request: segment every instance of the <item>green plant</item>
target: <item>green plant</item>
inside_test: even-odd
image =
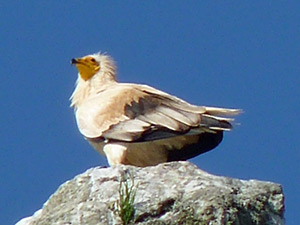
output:
[[[119,189],[119,199],[116,203],[117,211],[124,225],[127,225],[134,222],[135,212],[134,204],[136,193],[136,188],[134,184],[134,180],[132,176],[130,176],[130,179],[125,175],[121,177],[121,179]]]

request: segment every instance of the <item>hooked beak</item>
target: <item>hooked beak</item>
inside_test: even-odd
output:
[[[78,63],[78,60],[74,58],[71,59],[71,64],[74,65]]]

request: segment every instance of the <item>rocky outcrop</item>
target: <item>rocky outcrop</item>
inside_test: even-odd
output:
[[[275,183],[252,180],[248,181],[216,176],[207,173],[188,162],[171,162],[152,167],[141,168],[130,166],[120,166],[108,168],[97,167],[88,170],[63,184],[59,188],[44,205],[42,209],[38,211],[32,216],[19,221],[16,225],[57,225],[70,224],[74,225],[85,224],[91,225],[108,224],[141,224],[212,224],[284,224],[283,214],[284,210],[284,197],[281,186]]]

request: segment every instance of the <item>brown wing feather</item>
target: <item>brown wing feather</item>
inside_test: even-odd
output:
[[[230,124],[228,118],[220,118],[214,117],[214,114],[225,115],[233,112],[226,109],[210,108],[211,113],[206,113],[206,108],[202,106],[195,106],[168,94],[145,85],[123,84],[116,84],[103,92],[98,93],[92,98],[87,101],[77,110],[76,114],[79,128],[82,134],[89,138],[94,138],[103,137],[107,139],[112,139],[122,141],[138,141],[147,139],[146,135],[153,135],[157,140],[162,133],[162,138],[171,137],[175,134],[185,134],[193,130],[194,133],[203,133],[202,128],[210,128],[210,122],[212,129],[221,130],[231,129],[231,125],[222,127],[220,121],[226,124]],[[210,119],[204,119],[204,116],[208,116]],[[157,131],[156,135],[152,134]]]
[[[117,140],[128,141],[136,141],[145,135],[163,130],[169,130],[170,136],[172,132],[176,132],[185,133],[189,131],[192,125],[192,121],[175,109],[173,109],[168,106],[163,105],[162,100],[148,94],[147,94],[135,101],[128,103],[125,107],[124,113],[129,119],[120,122],[110,127],[110,129],[104,132],[103,135],[105,138],[109,138]],[[139,127],[136,132],[130,133],[131,129],[132,121],[135,121],[135,125],[136,124],[140,123],[144,125]],[[168,136],[166,132],[163,136]],[[197,124],[193,125],[197,127]]]

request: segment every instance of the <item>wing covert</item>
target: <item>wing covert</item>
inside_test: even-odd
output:
[[[229,123],[230,119],[222,118],[216,118],[213,114],[223,115],[227,113],[226,109],[211,108],[211,113],[202,106],[195,106],[168,94],[145,85],[125,84],[117,84],[97,94],[87,101],[82,106],[78,107],[76,114],[77,122],[80,130],[83,135],[88,138],[102,138],[129,142],[143,140],[147,140],[172,137],[175,135],[182,135],[189,132],[198,133],[204,132],[202,127],[206,129],[210,128],[210,124],[202,124],[203,121],[213,122],[213,129],[218,129],[218,121],[222,119],[222,123]],[[211,120],[203,120],[208,116],[212,118]],[[220,124],[220,130],[224,129]],[[227,112],[232,114],[232,111]]]

